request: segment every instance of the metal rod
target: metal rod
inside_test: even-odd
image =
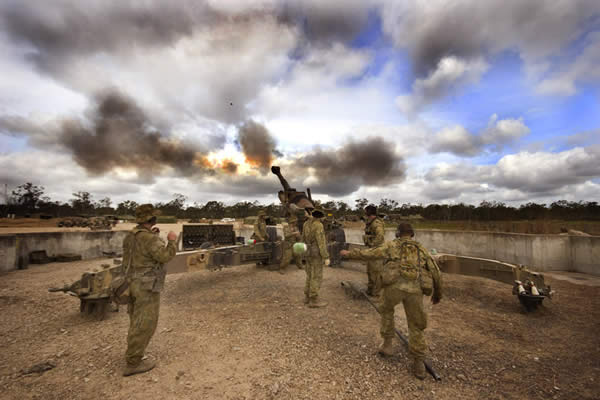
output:
[[[437,381],[441,381],[441,377],[433,368],[431,364],[428,360],[423,360],[424,364],[428,373]],[[360,292],[380,315],[382,315],[378,308],[367,295],[364,290],[360,290]],[[398,329],[394,329],[397,335],[404,344],[408,347],[409,344],[407,339]]]

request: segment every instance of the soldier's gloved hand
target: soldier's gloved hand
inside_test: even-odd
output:
[[[169,241],[173,241],[176,240],[177,236],[175,232],[171,231],[170,231],[167,236],[167,238]]]
[[[330,260],[328,257],[326,260],[325,258],[324,264],[325,266],[329,266],[330,264]]]

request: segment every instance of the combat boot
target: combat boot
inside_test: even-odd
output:
[[[303,301],[305,305],[308,305],[310,301],[310,300],[309,296],[305,295],[304,300],[305,301]]]
[[[148,371],[152,369],[157,365],[154,361],[146,360],[142,360],[139,365],[133,366],[127,365],[123,372],[123,376],[128,376],[140,373],[143,373]]]
[[[322,301],[317,298],[313,299],[310,299],[308,306],[311,308],[319,308],[326,307],[328,303],[324,301]]]
[[[279,274],[284,275],[285,275],[285,269],[280,269],[279,272]]]
[[[417,379],[424,380],[426,377],[426,371],[423,358],[413,356],[412,359],[412,372]]]
[[[383,356],[388,356],[388,357],[393,355],[393,337],[385,337],[383,342],[379,348],[378,353]]]

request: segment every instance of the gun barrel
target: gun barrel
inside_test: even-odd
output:
[[[289,191],[292,189],[287,181],[282,175],[280,171],[280,167],[278,166],[272,166],[271,168],[271,172],[277,176],[284,189],[284,191]]]

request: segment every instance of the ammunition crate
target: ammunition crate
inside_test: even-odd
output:
[[[182,236],[182,246],[183,250],[191,250],[200,248],[201,245],[206,242],[210,242],[216,246],[233,245],[236,243],[236,236],[232,225],[219,225],[214,224],[210,225],[183,225]]]

